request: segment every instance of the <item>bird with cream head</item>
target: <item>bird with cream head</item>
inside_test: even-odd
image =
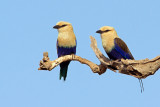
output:
[[[64,56],[65,55],[76,54],[76,47],[77,43],[76,41],[76,37],[74,33],[73,28],[71,24],[72,23],[61,21],[57,23],[53,28],[57,29],[58,31],[57,46],[56,44],[58,57]],[[66,80],[67,74],[68,66],[70,62],[71,61],[67,61],[60,64],[60,80],[63,76],[64,80]]]
[[[95,32],[98,33],[101,35],[102,43],[104,49],[107,54],[111,60],[129,59],[134,60],[134,58],[131,53],[128,47],[125,42],[121,39],[119,37],[117,34],[117,33],[113,27],[108,26],[104,26],[100,28],[101,29]],[[140,84],[141,88],[141,93],[144,90],[143,85],[142,79],[139,79]]]

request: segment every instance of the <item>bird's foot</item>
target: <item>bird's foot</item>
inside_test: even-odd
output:
[[[72,55],[72,59],[75,59],[75,54],[70,54]]]

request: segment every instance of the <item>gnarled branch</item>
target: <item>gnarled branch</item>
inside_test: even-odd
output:
[[[85,64],[89,66],[93,72],[94,73],[102,74],[107,71],[106,70],[107,68],[115,72],[116,72],[117,69],[119,72],[120,73],[129,75],[133,76],[137,78],[146,78],[146,77],[154,74],[160,67],[160,56],[157,56],[156,58],[149,60],[150,59],[138,60],[123,60],[125,59],[117,60],[111,60],[105,57],[97,47],[97,43],[94,37],[90,36],[91,42],[91,47],[99,60],[101,64],[99,65],[96,64],[86,59],[79,57],[81,56],[73,55],[68,55],[55,59],[57,60],[51,61],[50,61],[48,56],[48,52],[45,52],[43,55],[43,59],[44,60],[40,61],[40,66],[39,70],[51,70],[57,66],[61,63],[67,61],[78,61],[83,64]]]
[[[80,63],[88,65],[94,73],[98,73],[101,74],[101,73],[106,71],[106,67],[105,70],[102,66],[101,68],[102,65],[98,65],[86,59],[82,58],[79,56],[72,54],[73,55],[68,55],[55,59],[57,60],[51,61],[50,61],[48,56],[48,52],[44,52],[43,54],[43,58],[42,60],[44,61],[40,61],[40,68],[37,69],[40,70],[48,70],[50,71],[61,63],[67,61],[72,61],[70,60],[75,61],[79,61]]]

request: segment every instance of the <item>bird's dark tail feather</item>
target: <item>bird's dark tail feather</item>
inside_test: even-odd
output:
[[[139,79],[140,86],[141,90],[141,93],[145,91],[144,90],[142,79]]]
[[[71,61],[67,61],[60,64],[60,75],[59,79],[60,77],[60,81],[63,76],[65,82],[67,75],[68,66],[70,62]]]

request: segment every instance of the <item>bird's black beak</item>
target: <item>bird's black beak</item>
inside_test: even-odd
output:
[[[62,26],[56,25],[52,27],[55,29],[58,29]]]
[[[96,33],[100,33],[100,34],[104,32],[100,30],[99,30],[97,31],[96,32]]]

